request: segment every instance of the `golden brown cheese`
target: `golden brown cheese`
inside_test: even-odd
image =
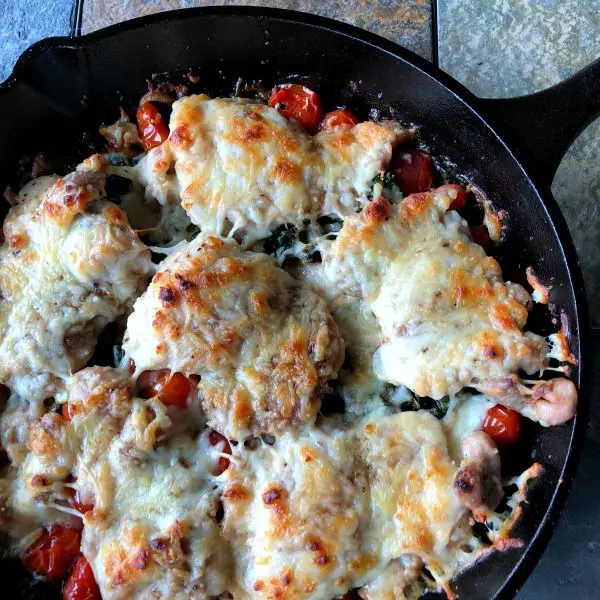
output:
[[[374,370],[380,379],[398,385],[404,385],[419,395],[440,398],[487,379],[524,371],[531,375],[547,365],[548,346],[541,336],[523,331],[531,299],[520,285],[503,282],[500,265],[479,246],[470,240],[466,224],[456,212],[447,210],[452,200],[448,192],[434,191],[409,196],[399,204],[391,205],[382,197],[377,198],[362,213],[347,218],[337,240],[321,244],[323,278],[332,289],[360,300],[377,317],[381,330],[380,344],[374,357]]]
[[[166,143],[150,152],[140,165],[139,172],[148,192],[163,203],[173,202],[178,195],[191,220],[205,231],[224,235],[243,232],[246,242],[268,236],[271,229],[281,223],[301,223],[303,219],[331,214],[346,215],[365,203],[372,186],[373,177],[389,163],[393,146],[413,134],[393,122],[381,123],[363,122],[350,129],[336,128],[310,136],[271,107],[242,99],[219,98],[213,99],[202,95],[185,97],[174,103],[170,123],[170,135]]]
[[[82,551],[90,563],[104,599],[149,598],[203,598],[224,592],[228,569],[227,553],[220,541],[216,519],[218,500],[214,472],[216,457],[200,420],[186,415],[167,415],[167,409],[156,399],[142,401],[133,397],[130,376],[126,371],[95,367],[82,370],[71,379],[61,400],[68,401],[70,420],[65,421],[60,413],[48,413],[31,430],[28,442],[29,453],[17,475],[10,504],[12,532],[21,532],[23,523],[44,524],[54,521],[68,522],[70,514],[79,514],[69,503],[69,489],[76,489],[80,503],[94,507],[83,515]]]
[[[234,597],[271,598],[329,598],[382,577],[387,578],[364,592],[376,598],[375,588],[408,589],[418,578],[424,565],[442,582],[470,558],[460,548],[472,539],[467,527],[469,513],[454,494],[453,484],[458,468],[448,453],[446,434],[440,422],[426,411],[395,414],[379,411],[351,429],[332,427],[304,429],[300,436],[286,435],[276,440],[273,446],[263,445],[252,451],[235,449],[230,467],[223,475],[224,535],[233,548],[238,590],[233,589]],[[406,578],[401,580],[384,568],[393,563],[404,565]]]
[[[427,411],[397,413],[394,416],[376,412],[361,423],[358,438],[360,456],[368,466],[369,483],[371,499],[371,521],[366,540],[374,547],[380,547],[382,559],[387,562],[409,554],[418,556],[429,570],[442,578],[449,566],[463,557],[455,552],[468,539],[461,526],[467,523],[468,512],[454,494],[453,485],[458,468],[448,453],[446,435],[441,423]]]
[[[138,301],[129,319],[123,347],[127,356],[134,361],[137,371],[167,368],[187,374],[200,375],[199,393],[211,426],[229,437],[239,438],[249,434],[274,433],[314,420],[319,406],[319,390],[328,378],[334,378],[343,359],[343,344],[336,325],[321,298],[275,265],[270,256],[241,251],[235,242],[209,236],[198,238],[165,260],[148,289]]]
[[[84,365],[94,350],[97,336],[104,326],[129,310],[135,297],[141,292],[151,270],[150,254],[129,225],[125,214],[116,206],[103,200],[105,175],[103,161],[97,155],[79,166],[77,171],[63,178],[47,177],[32,181],[20,192],[18,204],[11,209],[4,222],[5,243],[0,249],[0,381],[24,398],[39,400],[55,395],[62,385],[62,380]]]
[[[222,498],[225,510],[222,533],[231,544],[236,566],[235,586],[231,590],[236,598],[255,598],[291,600],[297,598],[330,598],[342,594],[362,581],[378,563],[379,556],[365,553],[361,547],[361,540],[369,511],[369,496],[364,467],[354,457],[351,438],[338,431],[329,435],[312,428],[297,439],[289,434],[277,440],[274,446],[263,445],[251,452],[234,452],[232,464],[224,474]]]

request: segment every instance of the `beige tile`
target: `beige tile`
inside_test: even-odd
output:
[[[341,0],[274,0],[268,1],[242,0],[88,0],[84,2],[82,28],[84,33],[91,31],[125,20],[167,10],[197,6],[236,5],[264,6],[293,9],[338,19],[371,31],[401,44],[429,59],[431,52],[431,37],[430,33],[431,15],[430,0],[359,0],[348,2]]]

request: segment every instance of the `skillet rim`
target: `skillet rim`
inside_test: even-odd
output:
[[[489,131],[512,160],[515,169],[520,170],[545,211],[554,230],[567,272],[574,302],[572,319],[577,328],[578,342],[576,354],[579,358],[576,377],[579,390],[578,409],[573,421],[565,459],[546,511],[540,520],[535,533],[509,574],[491,597],[496,600],[512,598],[525,582],[540,559],[557,525],[574,480],[582,449],[589,418],[590,399],[589,392],[590,375],[587,360],[591,362],[590,333],[588,306],[583,279],[573,241],[563,214],[552,194],[548,183],[530,174],[519,154],[512,149],[485,116],[481,100],[452,77],[422,57],[394,42],[355,26],[326,17],[293,10],[265,7],[228,5],[196,7],[164,11],[128,20],[76,37],[61,36],[42,39],[29,47],[20,55],[10,75],[0,86],[0,97],[25,79],[28,64],[38,56],[54,48],[64,48],[76,51],[121,33],[167,22],[192,19],[202,15],[247,16],[283,21],[326,30],[370,46],[408,64],[444,88],[466,107],[485,129]]]

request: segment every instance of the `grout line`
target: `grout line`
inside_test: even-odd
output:
[[[74,0],[71,12],[70,21],[70,37],[80,37],[82,34],[83,0]]]
[[[432,43],[431,54],[431,60],[435,67],[439,67],[439,41],[438,18],[438,0],[431,0],[431,39]]]

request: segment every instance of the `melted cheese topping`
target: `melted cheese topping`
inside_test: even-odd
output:
[[[144,370],[164,368],[202,376],[198,387],[203,407],[212,426],[229,437],[239,438],[249,434],[276,433],[314,420],[319,406],[319,387],[335,375],[343,359],[343,345],[336,325],[321,298],[275,265],[269,256],[241,251],[235,242],[209,236],[196,240],[164,261],[148,289],[138,301],[129,320],[123,347],[127,356],[135,362],[138,373]]]
[[[130,315],[123,346],[128,369],[84,368],[103,326],[129,311],[152,268],[148,249],[140,242],[121,209],[104,200],[105,163],[96,155],[66,178],[38,178],[25,187],[3,225],[7,242],[0,250],[0,380],[13,391],[0,418],[0,441],[12,464],[0,482],[0,527],[11,535],[15,552],[21,554],[48,524],[84,525],[81,550],[90,564],[104,600],[213,598],[330,599],[357,587],[364,600],[416,599],[425,589],[447,588],[452,576],[486,552],[470,527],[474,517],[486,523],[494,548],[519,546],[510,536],[528,481],[542,471],[537,463],[513,482],[519,487],[502,514],[491,510],[498,500],[469,494],[466,472],[500,481],[498,451],[480,430],[491,403],[484,395],[456,394],[465,386],[493,389],[493,382],[516,382],[518,370],[533,373],[547,366],[548,357],[572,361],[565,330],[552,336],[550,352],[542,337],[523,331],[531,298],[519,285],[503,282],[499,265],[469,238],[467,224],[450,208],[452,191],[415,194],[392,206],[372,178],[388,165],[393,147],[413,134],[394,123],[367,122],[310,135],[269,107],[246,100],[191,96],[174,102],[168,141],[148,153],[136,168],[117,170],[145,186],[149,204],[131,194],[125,204],[136,210],[140,228],[155,228],[152,240],[185,239],[190,232],[186,215],[204,231],[193,242],[174,245]],[[134,397],[134,383],[142,371],[158,369],[201,376],[186,410]],[[294,278],[265,254],[246,251],[233,238],[260,249],[275,226],[286,223],[317,234],[279,253],[282,261],[299,249],[321,252],[323,264],[295,267]],[[396,412],[413,394],[435,398],[451,395],[443,422],[426,411]],[[344,417],[318,415],[321,399],[340,390],[347,408]],[[316,218],[328,214],[346,219],[336,240],[328,239]],[[485,439],[493,462],[461,443],[474,432]],[[159,226],[147,209],[157,199],[165,209]],[[535,412],[523,395],[521,412],[533,417]],[[52,394],[59,406],[40,402]],[[231,446],[206,426],[227,435]],[[494,221],[487,203],[486,223]]]
[[[351,129],[337,128],[310,136],[274,109],[248,100],[223,98],[213,99],[201,95],[182,98],[173,104],[168,142],[150,152],[139,168],[141,180],[146,184],[149,193],[163,203],[172,202],[178,194],[192,221],[206,231],[222,235],[242,231],[247,242],[268,236],[273,227],[282,223],[300,223],[303,219],[331,214],[348,215],[366,201],[374,176],[386,166],[391,158],[392,146],[412,135],[394,122],[380,124],[369,122],[360,123]]]
[[[340,432],[329,436],[312,429],[299,438],[287,435],[279,439],[273,447],[263,445],[252,453],[234,454],[234,461],[224,475],[223,501],[225,509],[223,531],[235,554],[237,597],[270,598],[331,598],[346,591],[367,574],[377,563],[378,557],[365,554],[360,547],[365,516],[368,512],[368,492],[365,469],[353,458],[351,439]]]
[[[70,381],[64,397],[72,407],[72,421],[66,421],[57,413],[48,413],[31,430],[28,442],[29,453],[13,484],[10,525],[14,533],[23,531],[24,523],[33,527],[54,521],[69,522],[69,513],[80,514],[69,506],[69,488],[76,489],[81,503],[93,505],[83,516],[84,526],[82,551],[90,563],[105,600],[137,597],[160,598],[203,598],[220,594],[225,590],[228,568],[227,557],[215,518],[219,501],[213,474],[215,459],[205,432],[201,433],[202,421],[178,412],[170,415],[158,400],[142,401],[133,397],[129,373],[108,368],[89,368],[78,372]],[[75,483],[69,483],[69,476],[74,476]]]
[[[452,561],[451,547],[460,540],[458,525],[467,513],[452,490],[458,468],[448,454],[445,432],[440,422],[426,411],[400,413],[392,416],[382,413],[369,416],[361,425],[359,435],[360,453],[369,468],[369,481],[371,492],[371,525],[369,529],[369,543],[378,548],[388,561],[408,553],[418,555],[431,570],[440,570],[440,564]]]
[[[396,586],[406,587],[416,579],[423,564],[444,579],[448,566],[462,564],[465,555],[458,547],[472,538],[462,529],[468,513],[453,493],[453,484],[458,468],[448,454],[444,429],[439,421],[425,411],[389,415],[380,411],[353,429],[306,429],[300,437],[287,435],[277,440],[272,447],[264,445],[252,452],[234,453],[232,464],[224,475],[223,501],[225,509],[223,532],[235,551],[236,583],[241,589],[235,595],[259,598],[329,598],[373,579],[392,561],[399,560],[412,564],[417,573]]]
[[[516,373],[521,369],[532,375],[547,364],[547,345],[542,337],[523,330],[528,312],[529,296],[520,285],[502,282],[500,266],[469,238],[465,221],[454,211],[446,212],[452,198],[445,192],[432,192],[411,195],[400,204],[391,206],[383,197],[374,200],[362,213],[347,218],[337,240],[322,243],[324,277],[335,290],[361,300],[375,315],[381,328],[381,341],[374,359],[374,370],[380,379],[398,385],[404,385],[419,395],[439,398],[486,379]]]
[[[70,373],[82,367],[94,351],[97,336],[104,326],[129,310],[133,298],[141,292],[151,268],[149,252],[128,224],[125,214],[113,204],[102,200],[104,180],[103,166],[96,156],[63,179],[45,177],[31,182],[20,192],[18,204],[10,210],[4,222],[5,243],[0,249],[0,293],[3,300],[0,306],[0,380],[20,396],[36,401],[55,394]]]

